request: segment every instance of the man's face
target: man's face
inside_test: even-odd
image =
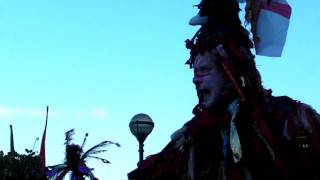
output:
[[[218,104],[222,101],[221,100],[223,96],[223,91],[227,89],[225,89],[227,83],[223,76],[222,72],[218,68],[217,63],[217,58],[213,54],[208,51],[207,50],[204,54],[200,54],[196,56],[194,64],[194,74],[193,83],[195,84],[199,101],[206,108],[210,108]]]

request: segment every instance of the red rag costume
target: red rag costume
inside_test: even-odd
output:
[[[236,118],[236,122],[242,149],[243,156],[239,162],[234,163],[231,157],[230,149],[225,160],[222,153],[223,136],[220,130],[226,118],[230,118],[222,113],[217,113],[205,111],[195,112],[196,116],[179,130],[175,134],[171,141],[160,153],[150,156],[141,163],[139,167],[128,175],[130,180],[161,180],[165,179],[186,180],[203,180],[207,179],[214,180],[245,180],[250,179],[254,180],[275,179],[304,179],[315,180],[320,179],[320,173],[318,169],[320,166],[320,115],[315,112],[310,106],[285,97],[271,97],[269,102],[253,108],[240,103]]]

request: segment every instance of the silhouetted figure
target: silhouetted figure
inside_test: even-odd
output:
[[[157,154],[150,156],[140,164],[138,168],[128,174],[129,180],[161,180],[165,179],[186,180],[245,180],[308,179],[320,179],[320,115],[309,106],[286,96],[278,97],[272,96],[271,91],[262,87],[260,76],[255,64],[254,57],[250,50],[254,46],[249,37],[249,33],[242,25],[238,16],[239,4],[234,0],[203,0],[198,6],[200,10],[198,15],[191,19],[190,24],[195,25],[201,25],[200,29],[191,40],[186,40],[186,45],[190,52],[190,58],[187,62],[194,71],[193,82],[196,88],[199,102],[193,110],[194,118],[173,134],[169,143],[162,151]],[[247,9],[248,17],[251,11]]]

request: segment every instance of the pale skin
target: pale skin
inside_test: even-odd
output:
[[[217,62],[217,58],[212,51],[206,51],[202,54],[198,54],[195,59],[194,66],[194,72],[193,83],[195,84],[197,93],[199,99],[199,103],[203,105],[205,109],[206,108],[211,108],[217,105],[221,102],[223,97],[223,93],[226,89],[226,85],[230,83],[224,78],[222,72],[218,69]]]

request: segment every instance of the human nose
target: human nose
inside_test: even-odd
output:
[[[200,82],[201,84],[202,78],[201,76],[196,76],[196,74],[193,78],[193,83],[197,86],[199,86]]]

